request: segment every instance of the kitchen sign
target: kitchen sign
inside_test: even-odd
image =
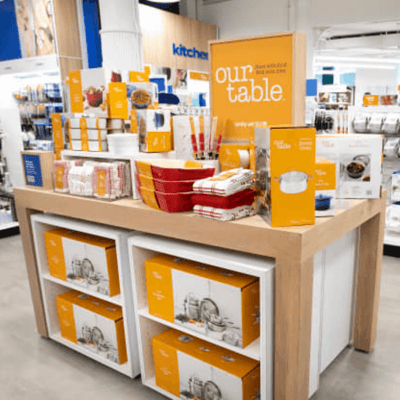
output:
[[[186,48],[183,44],[177,45],[174,42],[172,45],[172,49],[173,55],[182,56],[182,57],[197,58],[203,60],[208,60],[208,53],[206,52],[200,51],[195,48],[196,47],[190,48]]]
[[[212,115],[218,117],[219,124],[218,129],[226,139],[250,139],[255,126],[288,125],[304,125],[305,105],[305,74],[306,44],[305,35],[300,33],[284,33],[284,34],[227,40],[210,41],[212,94]]]

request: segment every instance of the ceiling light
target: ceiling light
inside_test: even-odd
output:
[[[319,67],[325,66],[346,67],[353,68],[374,69],[382,69],[393,70],[397,68],[393,65],[375,65],[360,63],[335,63],[337,62],[329,64],[327,62],[316,61],[315,66],[321,66]]]
[[[359,57],[348,57],[328,56],[316,56],[316,60],[319,61],[338,61],[343,63],[344,62],[363,62],[370,63],[368,62],[377,63],[400,63],[400,59],[390,58],[377,58],[369,57],[371,58]]]

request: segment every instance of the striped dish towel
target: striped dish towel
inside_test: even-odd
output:
[[[222,209],[204,206],[196,205],[194,207],[194,214],[204,217],[221,221],[228,221],[243,218],[248,216],[255,215],[255,210],[253,206],[240,206],[233,209]]]
[[[240,168],[222,172],[218,175],[208,178],[196,181],[193,186],[193,192],[200,194],[208,194],[222,196],[228,196],[232,194],[237,193],[243,190],[251,188],[253,185],[253,178],[254,174],[251,170]]]

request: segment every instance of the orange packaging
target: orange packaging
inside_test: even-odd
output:
[[[122,311],[121,307],[93,297],[86,295],[74,290],[71,290],[60,295],[56,298],[60,327],[61,336],[66,339],[87,350],[118,364],[122,364],[127,362],[127,355]]]
[[[259,315],[259,281],[257,277],[247,275],[166,255],[159,255],[145,262],[148,303],[150,314],[176,324],[238,347],[244,348],[260,336]]]
[[[273,127],[271,128],[255,128],[254,135],[254,148],[256,187],[258,192],[257,203],[257,208],[262,217],[274,227],[279,227],[315,224],[315,171],[316,133],[314,128],[294,127]]]
[[[321,217],[334,216],[335,214],[336,181],[336,163],[326,158],[320,157],[316,157],[316,173],[315,186],[316,192],[315,203],[316,217]]]
[[[120,290],[116,249],[114,240],[69,230],[62,228],[46,231],[44,235],[50,275],[62,280],[70,282],[78,286],[84,287],[109,296],[114,296],[119,294]]]
[[[183,334],[173,329],[169,329],[152,339],[154,365],[156,385],[172,394],[178,398],[189,399],[212,399],[251,400],[258,397],[260,389],[260,363],[254,360],[188,335]]]

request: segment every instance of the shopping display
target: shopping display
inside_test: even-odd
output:
[[[178,398],[187,400],[192,399],[219,400],[223,399],[238,400],[250,400],[258,397],[260,390],[260,369],[259,362],[216,346],[191,336],[183,334],[175,330],[170,329],[153,338],[152,343],[156,385],[160,387]]]
[[[215,267],[198,263],[167,255],[160,255],[145,261],[147,294],[150,314],[223,342],[239,347],[244,348],[260,336],[259,318],[259,280],[254,277]]]
[[[316,176],[315,183],[315,203],[316,217],[321,217],[334,216],[336,212],[336,162],[326,158],[317,157],[315,167]]]
[[[45,240],[48,264],[50,275],[62,280],[70,282],[77,286],[83,287],[95,292],[108,296],[114,296],[120,293],[118,270],[115,241],[100,237],[73,231],[61,228],[50,230],[45,232],[44,236]]]
[[[315,220],[315,166],[316,150],[315,141],[316,136],[315,129],[290,127],[286,128],[254,128],[254,145],[256,176],[255,174],[256,188],[258,194],[257,201],[258,213],[274,227],[314,224]]]
[[[72,290],[59,295],[56,299],[60,326],[61,336],[65,339],[94,353],[114,363],[123,364],[127,362],[127,354],[124,329],[124,324],[121,307],[108,303],[105,301]]]

